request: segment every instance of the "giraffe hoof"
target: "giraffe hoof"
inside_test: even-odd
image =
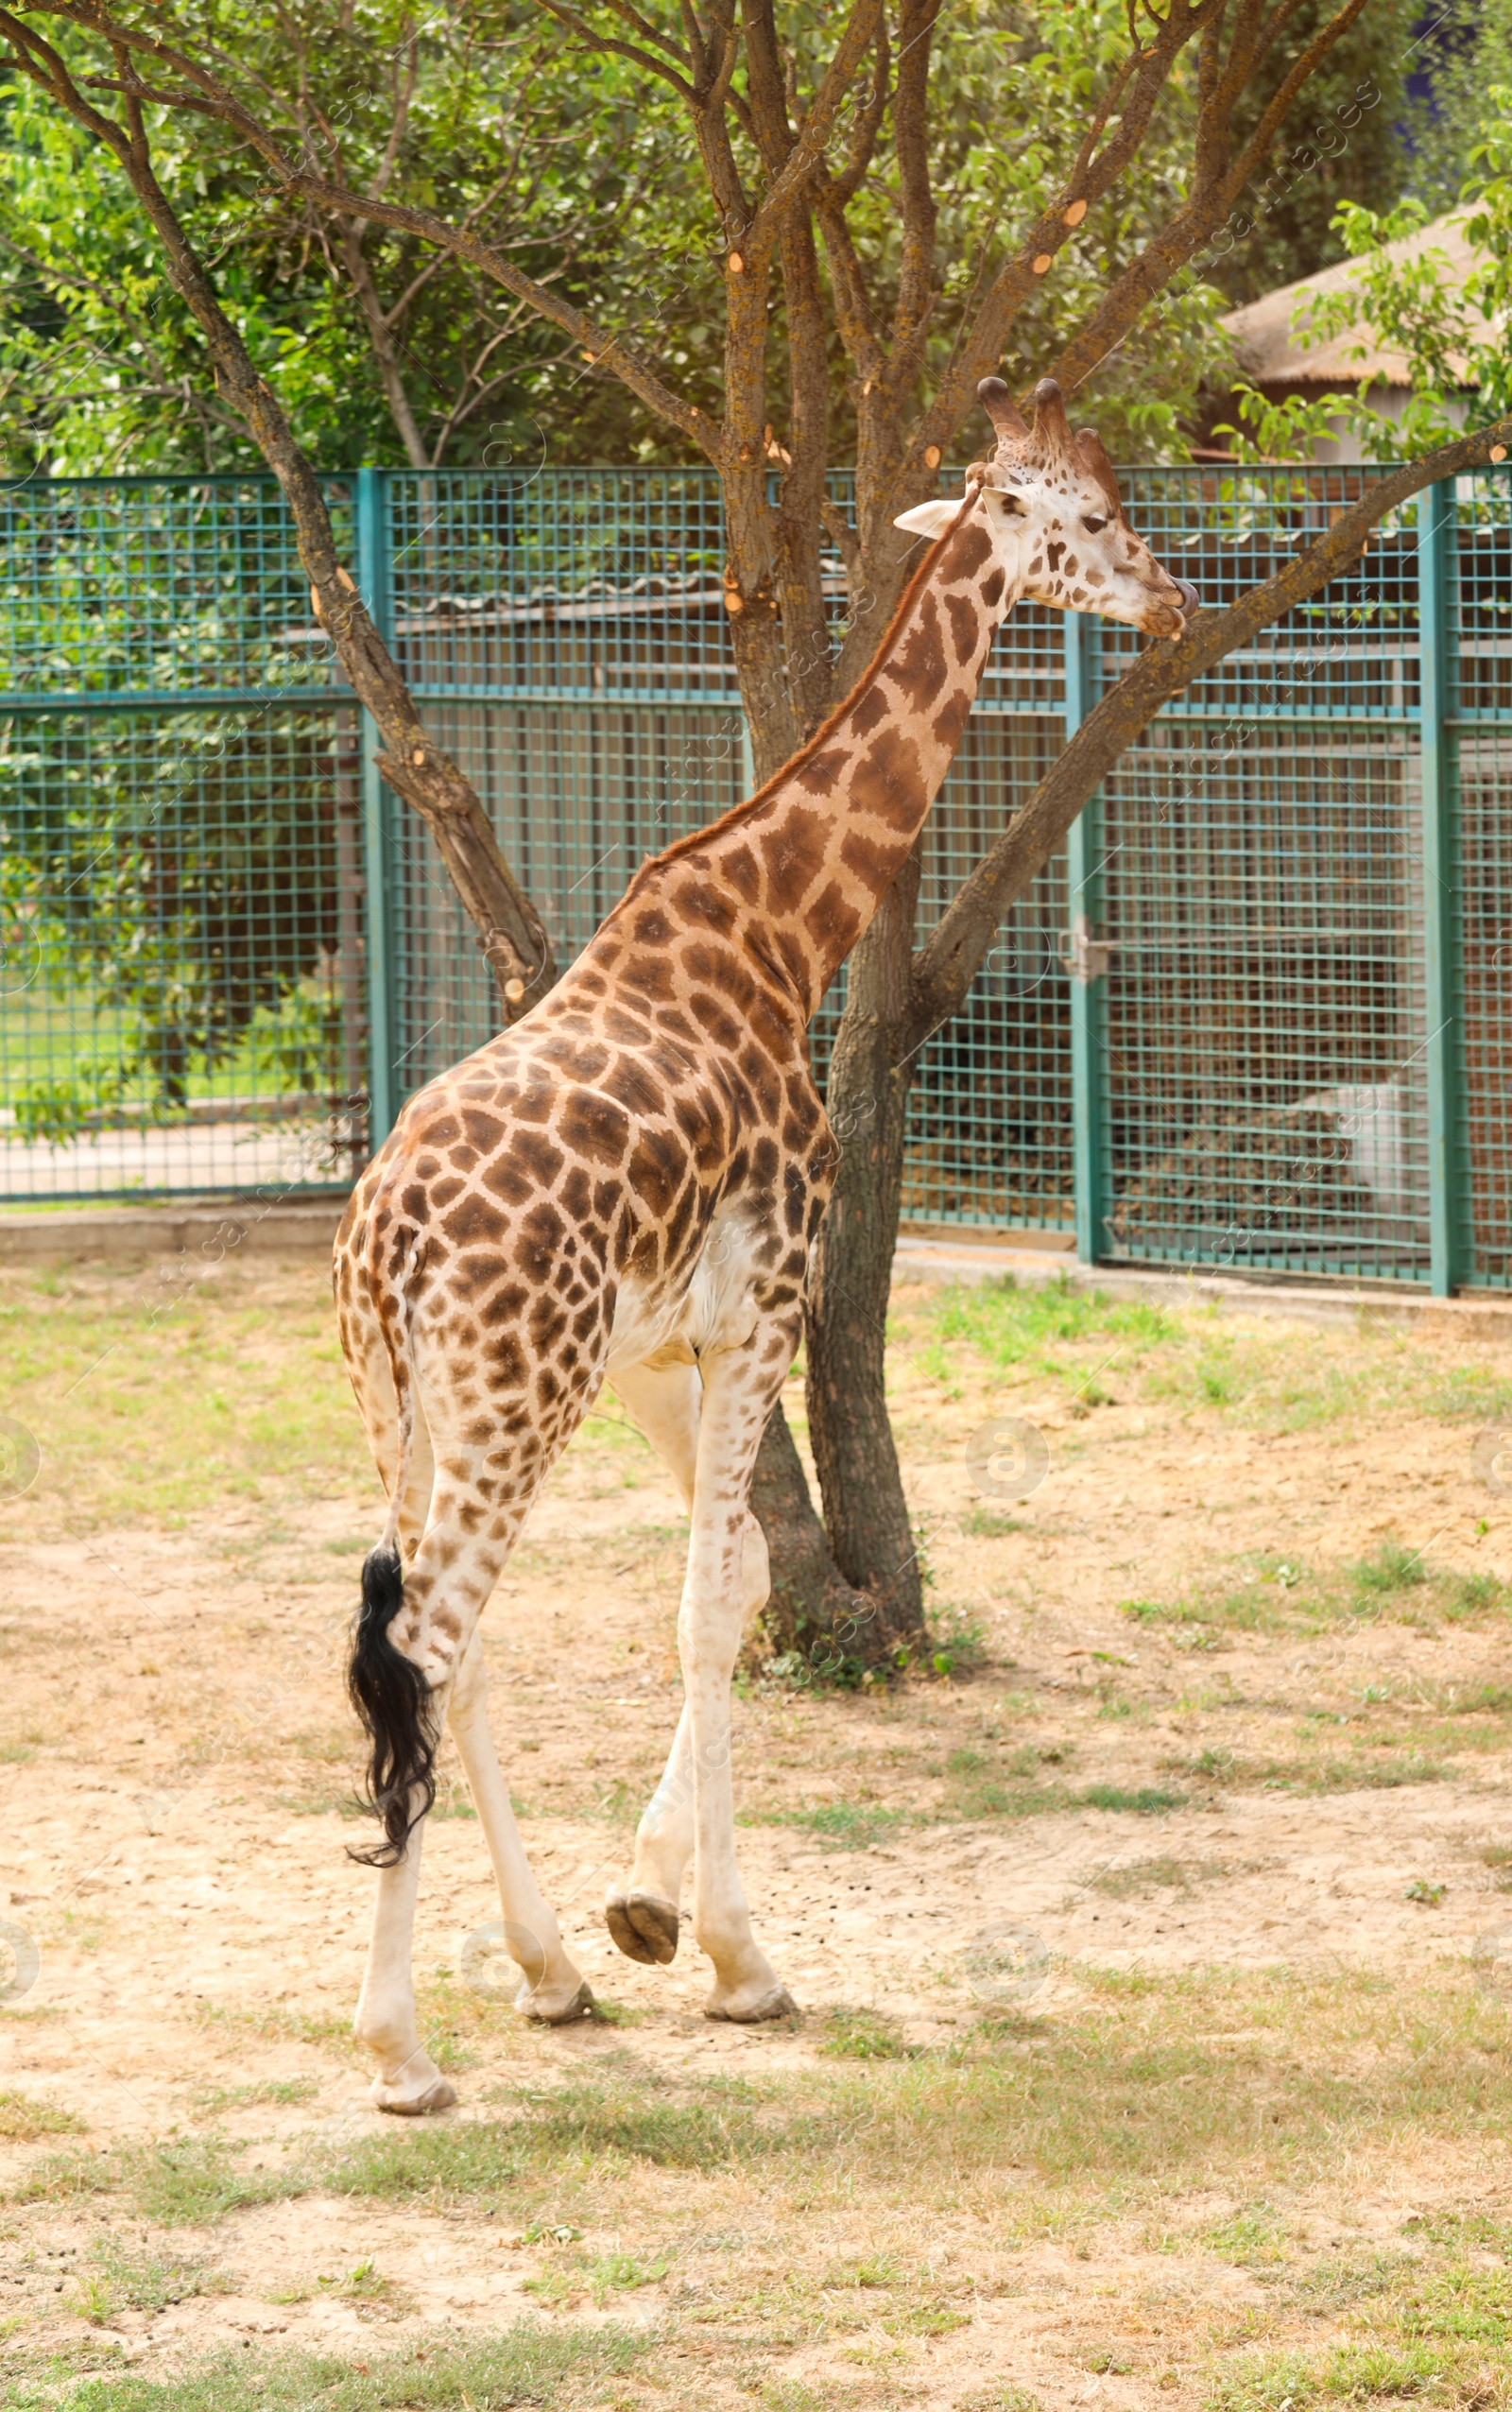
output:
[[[779,1983],[747,2007],[739,2007],[713,1998],[705,2007],[705,2017],[717,2022],[749,2024],[800,2016],[798,2007],[785,1986]]]
[[[591,2017],[593,2010],[594,1998],[587,1980],[578,1983],[571,1994],[563,1998],[553,1997],[547,1989],[524,1990],[516,1997],[515,2007],[525,2017],[535,2023],[556,2026]]]
[[[610,1937],[619,1950],[633,1960],[647,1965],[668,1965],[675,1959],[679,1942],[679,1914],[677,1904],[662,1897],[644,1892],[611,1893],[605,1904],[605,1915]]]
[[[455,2089],[445,2078],[438,2078],[420,2095],[406,2098],[387,2099],[375,2085],[373,2097],[376,2107],[384,2112],[396,2116],[420,2117],[441,2111],[455,2105],[458,2098]]]

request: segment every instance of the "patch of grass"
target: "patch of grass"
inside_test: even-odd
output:
[[[1266,2203],[1251,2205],[1204,2231],[1202,2242],[1222,2258],[1246,2267],[1274,2266],[1284,2261],[1290,2237],[1288,2222]]]
[[[640,2289],[660,2283],[667,2275],[670,2265],[664,2256],[644,2262],[626,2252],[613,2252],[598,2256],[589,2264],[586,2272],[587,2283],[596,2304],[601,2308],[614,2293]]]
[[[500,2412],[511,2405],[553,2406],[603,2401],[606,2383],[629,2373],[652,2343],[646,2334],[605,2326],[572,2329],[524,2320],[495,2336],[479,2339],[438,2335],[366,2364],[308,2353],[266,2356],[244,2352],[221,2355],[177,2377],[156,2381],[129,2372],[76,2385],[68,2397],[69,2412],[389,2412],[402,2405],[413,2412]]]
[[[1095,1783],[1073,1796],[1074,1805],[1116,1812],[1127,1812],[1143,1815],[1160,1815],[1185,1807],[1185,1795],[1155,1787],[1127,1788],[1107,1783]]]
[[[235,2291],[235,2280],[198,2261],[131,2253],[112,2238],[100,2242],[94,2250],[94,2270],[78,2273],[75,2283],[78,2294],[74,2308],[94,2324],[102,2324],[128,2309],[156,2314],[183,2300]]]
[[[971,1538],[1000,1539],[1029,1528],[1024,1520],[977,1507],[971,1507],[961,1515],[960,1524],[962,1531]]]
[[[943,1609],[931,1618],[922,1653],[930,1670],[937,1676],[966,1675],[980,1667],[987,1658],[987,1635],[980,1618],[962,1609]]]
[[[950,1796],[941,1815],[948,1819],[976,1820],[998,1818],[1015,1819],[1056,1812],[1069,1805],[1072,1798],[1065,1786],[1059,1783],[1010,1785],[993,1778],[959,1785]]]
[[[212,2119],[226,2111],[264,2105],[292,2105],[308,2100],[319,2092],[318,2082],[314,2076],[301,2076],[262,2080],[230,2088],[215,2086],[201,2088],[194,2096],[194,2107],[198,2115]]]
[[[0,2139],[9,2142],[29,2143],[50,2135],[80,2134],[87,2131],[87,2122],[73,2112],[46,2103],[14,2090],[0,2090]]]
[[[951,2334],[971,2323],[971,2315],[938,2300],[912,2305],[885,2317],[882,2325],[887,2334],[897,2336],[922,2336],[936,2337]]]
[[[762,1822],[782,1823],[811,1832],[832,1849],[866,1849],[916,1820],[911,1811],[869,1802],[831,1801]]]
[[[1238,1585],[1215,1586],[1177,1599],[1132,1598],[1120,1602],[1120,1611],[1136,1623],[1183,1628],[1188,1646],[1213,1646],[1217,1636],[1227,1632],[1309,1633],[1343,1624],[1371,1623],[1389,1612],[1413,1625],[1438,1618],[1451,1623],[1475,1623],[1512,1611],[1512,1590],[1495,1576],[1430,1568],[1419,1552],[1388,1539],[1368,1557],[1329,1575],[1267,1554],[1253,1562]]]
[[[276,2167],[250,2166],[241,2161],[247,2147],[214,2137],[121,2147],[112,2152],[48,2156],[25,2175],[10,2198],[15,2201],[67,2200],[93,2194],[126,2192],[140,2218],[163,2226],[210,2224],[230,2210],[305,2192],[315,2180],[310,2166],[290,2156]]]
[[[1445,1421],[1474,1421],[1493,1423],[1512,1419],[1512,1378],[1498,1375],[1488,1368],[1464,1362],[1453,1367],[1421,1401],[1421,1413]]]
[[[1236,1791],[1263,1789],[1324,1795],[1358,1790],[1395,1789],[1417,1783],[1453,1780],[1454,1768],[1412,1750],[1389,1749],[1381,1757],[1247,1760],[1228,1749],[1209,1749],[1194,1758],[1180,1763],[1182,1771],[1193,1777],[1205,1778]]]
[[[1499,1577],[1486,1573],[1439,1576],[1435,1602],[1439,1614],[1448,1622],[1476,1623],[1489,1616],[1506,1617],[1512,1611],[1512,1589]]]
[[[1504,2267],[1486,2270],[1460,2266],[1426,2274],[1409,2263],[1389,2274],[1378,2265],[1370,2274],[1371,2290],[1354,2315],[1358,2335],[1314,2353],[1294,2351],[1246,2356],[1222,2374],[1210,2400],[1217,2412],[1300,2412],[1330,2403],[1417,2400],[1486,2406],[1505,2404],[1512,2352],[1512,2273]]]
[[[1087,1370],[1072,1352],[1080,1344],[1120,1340],[1119,1361],[1122,1366],[1179,1336],[1181,1325],[1161,1308],[1140,1301],[1119,1301],[1099,1291],[1075,1291],[1066,1279],[1021,1287],[1011,1274],[998,1280],[942,1292],[912,1327],[924,1335],[914,1342],[911,1354],[954,1396],[960,1396],[960,1353],[964,1349],[996,1370],[1014,1369],[1075,1389],[1085,1384]]]
[[[1391,1540],[1382,1542],[1370,1556],[1355,1562],[1348,1571],[1358,1587],[1365,1592],[1392,1596],[1403,1590],[1416,1588],[1428,1582],[1428,1573],[1420,1552]]]
[[[622,2051],[590,2081],[547,2082],[506,2095],[496,2114],[460,2122],[402,2124],[348,2142],[313,2138],[264,2165],[223,2143],[77,2157],[24,2178],[15,2198],[36,2200],[112,2186],[146,2221],[208,2221],[239,2205],[311,2191],[415,2206],[434,2214],[502,2204],[558,2241],[578,2228],[643,2219],[647,2168],[736,2182],[749,2207],[800,2197],[817,2210],[875,2198],[899,2212],[937,2201],[940,2170],[957,2191],[1009,2180],[1004,2216],[1065,2220],[1080,2205],[1211,2180],[1214,2169],[1254,2207],[1347,2164],[1367,2172],[1383,2146],[1421,2166],[1512,2128],[1512,2013],[1458,1964],[1411,1985],[1358,1972],[1160,1974],[1079,1965],[1077,2003],[1050,2016],[999,2018],[966,2030],[947,2050],[904,2058],[833,2055],[751,2081],[661,2077]],[[626,2239],[644,2263],[648,2251],[633,2223]]]
[[[189,1514],[223,1510],[230,1499],[262,1500],[270,1483],[310,1498],[370,1489],[371,1478],[332,1323],[328,1286],[317,1266],[259,1266],[254,1287],[232,1262],[215,1282],[151,1288],[134,1266],[47,1280],[18,1268],[0,1283],[0,1353],[6,1364],[11,1409],[43,1441],[43,1467],[23,1511],[44,1525],[60,1510],[75,1531],[108,1522],[180,1524]]]
[[[834,2006],[825,2013],[825,2031],[817,2048],[825,2056],[862,2060],[902,2059],[915,2057],[915,2049],[906,2042],[895,2019],[868,2006]]]
[[[308,2044],[348,2059],[366,2061],[368,2057],[357,2043],[349,2021],[327,2014],[308,2014],[278,2005],[262,2010],[247,2009],[234,2005],[198,2004],[194,2013],[195,2022],[203,2026],[227,2029],[274,2042],[294,2042]]]

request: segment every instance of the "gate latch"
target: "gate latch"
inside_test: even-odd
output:
[[[1090,936],[1087,917],[1078,914],[1072,924],[1068,949],[1062,959],[1064,967],[1072,980],[1085,986],[1108,974],[1116,945],[1113,941],[1094,939]]]

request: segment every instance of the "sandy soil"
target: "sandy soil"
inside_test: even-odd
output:
[[[1045,1483],[993,1520],[963,1453],[998,1389],[984,1371],[955,1397],[901,1343],[897,1418],[939,1591],[986,1633],[981,1660],[871,1696],[816,1696],[749,1680],[736,1717],[744,1876],[763,1938],[805,2012],[799,2025],[743,2032],[702,2020],[703,1968],[690,1941],[670,1971],[641,1970],[613,1953],[597,1911],[675,1726],[681,1522],[671,1488],[627,1433],[596,1424],[559,1469],[489,1613],[491,1714],[533,1858],[581,1969],[627,2020],[537,2034],[456,1976],[468,1940],[498,1914],[480,1830],[450,1783],[427,1837],[416,1964],[456,2032],[463,2123],[508,2088],[634,2066],[676,2078],[811,2070],[835,2006],[870,2006],[914,2045],[947,2044],[997,2007],[1075,2013],[1087,1968],[1369,1970],[1409,1986],[1512,1924],[1488,1852],[1512,1840],[1496,1693],[1509,1682],[1505,1616],[1449,1619],[1409,1592],[1380,1616],[1255,1631],[1130,1616],[1128,1600],[1169,1601],[1246,1559],[1332,1567],[1395,1541],[1446,1570],[1512,1576],[1512,1504],[1477,1471],[1474,1427],[1394,1408],[1288,1431],[1156,1399],[1115,1370],[1094,1414],[1053,1384],[1012,1390],[1051,1443]],[[435,2331],[493,2331],[518,2316],[609,2317],[586,2294],[542,2295],[554,2240],[529,2234],[505,2199],[469,2213],[318,2192],[238,2210],[205,2231],[127,2221],[115,2197],[18,2199],[44,2156],[218,2131],[252,2170],[318,2143],[395,2130],[366,2107],[364,2070],[341,2039],[358,1984],[372,1878],[345,1858],[356,1755],[339,1672],[358,1557],[375,1530],[375,1493],[353,1450],[350,1477],[316,1499],[279,1490],[170,1529],[99,1526],[12,1504],[4,1556],[0,1921],[40,1952],[40,1974],[5,2003],[0,2086],[78,2122],[78,2130],[0,2144],[0,2310],[18,2373],[129,2364],[168,2375],[221,2344],[315,2345],[353,2361]],[[793,2343],[782,2369],[827,2400],[954,2405],[1012,2379],[1047,2405],[1197,2400],[1196,2330],[1260,2299],[1254,2275],[1110,2228],[1091,2247],[1053,2236],[988,2248],[970,2216],[943,2207],[927,2238],[859,2208],[855,2236],[886,2235],[971,2299],[960,2327],[902,2343],[876,2323]],[[738,2252],[775,2271],[791,2248],[768,2201],[730,2179],[679,2175],[697,2214],[675,2275],[615,2297],[614,2319],[656,2325]],[[133,2245],[213,2266],[225,2288],[150,2309],[82,2309],[77,2273],[129,2223]],[[1473,2162],[1314,2209],[1319,2230],[1385,2237],[1433,2186],[1507,2211],[1512,2174],[1488,2145]],[[676,2399],[741,2402],[765,2386],[684,2321],[662,2349]],[[972,1785],[1039,1785],[1040,1814],[984,1814]],[[1153,1815],[1076,1805],[1100,1783],[1179,1802]],[[1405,1750],[1435,1777],[1377,1784],[1369,1771]],[[1316,1351],[1316,1332],[1267,1323],[1254,1345]],[[643,2200],[646,2239],[673,2215],[661,2173]],[[1335,1746],[1361,1772],[1300,1784]],[[852,1815],[849,1834],[794,1822],[829,1809]],[[1460,1696],[1488,1702],[1478,1725],[1451,1724]],[[381,2300],[349,2279],[368,2263],[383,2275]]]

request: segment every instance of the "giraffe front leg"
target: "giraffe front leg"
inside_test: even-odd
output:
[[[795,1336],[767,1324],[743,1346],[705,1355],[703,1403],[688,1569],[679,1616],[679,1644],[686,1696],[694,1800],[696,1939],[713,1964],[715,1983],[704,2007],[707,2017],[747,2024],[795,2014],[796,2004],[755,1939],[736,1862],[730,1740],[731,1680],[746,1616],[759,1575],[764,1600],[767,1576],[765,1544],[747,1509],[749,1482],[763,1431],[792,1354]]]

